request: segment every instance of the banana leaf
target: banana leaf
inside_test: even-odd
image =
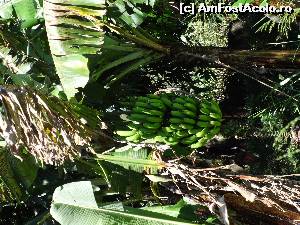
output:
[[[104,160],[114,164],[116,164],[128,170],[131,170],[140,173],[144,172],[146,169],[149,173],[153,174],[156,174],[158,170],[164,167],[164,163],[160,163],[154,160],[150,159],[148,159],[148,154],[147,149],[138,147],[133,147],[128,145],[121,148],[117,149],[113,152],[109,154],[99,154],[98,157],[99,160]]]
[[[176,224],[180,225],[191,224],[196,224],[191,222],[163,214],[124,206],[122,203],[101,204],[98,206],[94,196],[92,185],[90,181],[82,181],[80,182],[70,183],[57,188],[54,193],[50,212],[53,218],[58,221],[62,225],[83,225],[81,224],[90,225],[115,224],[134,224],[157,225],[163,225]]]
[[[21,23],[21,27],[24,28],[28,28],[38,23],[38,22],[41,17],[40,13],[42,8],[41,1],[39,0],[9,0],[7,1],[0,1],[0,16],[4,19],[8,19],[17,18]]]
[[[55,97],[49,97],[39,92],[35,92],[25,87],[9,86],[0,86],[0,96],[3,106],[3,111],[0,115],[1,136],[4,138],[14,155],[20,155],[20,151],[24,146],[37,159],[49,164],[62,164],[65,160],[77,158],[81,154],[82,148],[92,152],[94,148],[91,142],[98,143],[97,147],[105,149],[113,143],[111,139],[99,129],[94,129],[88,126],[85,121],[81,121],[86,117],[80,114],[80,110],[75,110],[67,103]],[[104,147],[105,143],[109,145]]]
[[[53,0],[49,1],[44,1],[44,16],[48,39],[55,66],[63,88],[68,98],[72,97],[77,93],[77,88],[84,87],[87,83],[89,79],[88,56],[93,55],[100,51],[103,43],[104,33],[94,20],[96,18],[102,18],[106,14],[105,5],[105,0]]]
[[[37,175],[38,167],[34,158],[29,154],[22,154],[21,160],[13,156],[6,147],[1,147],[0,150],[0,202],[8,202],[19,201],[26,196],[26,191],[33,183]]]

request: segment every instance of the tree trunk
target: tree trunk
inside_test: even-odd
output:
[[[240,69],[247,68],[265,68],[288,69],[300,69],[300,52],[296,50],[234,50],[225,48],[215,47],[199,47],[197,48],[181,48],[173,49],[173,53],[176,57],[181,63],[186,63],[192,65],[192,63],[199,66],[207,66],[222,67],[227,66]]]

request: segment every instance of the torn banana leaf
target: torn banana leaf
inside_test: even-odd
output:
[[[68,98],[72,97],[77,93],[77,88],[84,87],[87,83],[89,79],[88,59],[88,55],[93,55],[100,51],[103,43],[104,33],[99,25],[102,17],[106,13],[105,6],[105,0],[50,0],[48,1],[44,1],[44,12],[45,22],[49,44],[56,68],[58,74],[60,78],[61,83]]]
[[[81,151],[94,152],[94,145],[91,143],[98,143],[97,149],[104,150],[110,147],[112,143],[111,139],[107,136],[99,129],[94,129],[83,122],[78,113],[73,110],[68,103],[62,101],[55,97],[49,97],[40,93],[34,92],[24,87],[6,86],[0,86],[0,100],[2,101],[3,111],[0,117],[0,123],[1,135],[5,140],[7,144],[15,155],[19,155],[20,149],[24,147],[37,159],[48,164],[61,164],[66,160],[72,160],[81,155]]]

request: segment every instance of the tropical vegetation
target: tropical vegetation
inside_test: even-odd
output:
[[[299,224],[300,218],[300,59],[300,6],[298,1],[276,0],[237,0],[233,1],[199,0],[168,1],[156,0],[0,0],[0,224],[41,225],[60,224],[64,225],[131,224],[250,224]],[[182,4],[215,5],[221,2],[228,5],[291,6],[294,12],[281,14],[249,13],[202,13],[190,14],[181,12]]]

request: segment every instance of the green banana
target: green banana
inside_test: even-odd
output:
[[[185,144],[189,144],[187,145],[195,143],[198,139],[196,135],[191,135],[193,136],[187,137],[181,140],[181,143]]]
[[[175,103],[172,104],[172,109],[180,110],[184,110],[186,108],[184,106],[180,104],[175,102]]]
[[[173,145],[177,145],[179,141],[177,138],[173,137],[170,137],[166,138],[164,142],[167,144],[172,146]]]
[[[165,139],[167,140],[165,141],[172,142],[178,142],[178,138],[173,137],[169,137]]]
[[[137,106],[138,107],[133,108],[133,110],[132,111],[136,113],[139,113],[144,114],[142,113],[149,115],[157,116],[161,116],[161,118],[164,114],[165,113],[157,110],[149,109]]]
[[[168,137],[173,135],[173,133],[171,132],[166,132],[166,131],[162,129],[158,134],[161,136]]]
[[[143,127],[141,127],[140,129],[139,127],[139,132],[141,132],[143,134],[155,134],[156,132],[156,130]]]
[[[191,129],[187,131],[189,132],[187,133],[192,134],[196,134],[202,130],[200,129]]]
[[[207,139],[205,138],[200,139],[198,142],[197,142],[191,145],[189,146],[194,149],[202,147],[207,143]]]
[[[165,110],[165,107],[163,103],[152,102],[148,103],[152,106],[161,110]]]
[[[183,128],[179,125],[177,124],[170,124],[170,128],[174,130],[179,130]]]
[[[139,134],[141,135],[141,138],[146,139],[153,139],[155,137],[155,133],[152,134],[148,133],[150,134],[143,133]]]
[[[211,104],[211,109],[216,113],[221,115],[222,117],[222,113],[218,103],[214,101],[212,101]]]
[[[205,138],[210,139],[208,140],[212,139],[215,135],[216,134],[208,133],[209,134],[205,135]]]
[[[161,100],[167,107],[171,107],[172,105],[172,103],[167,97],[163,96],[162,98],[161,96]]]
[[[217,121],[210,121],[210,124],[214,126],[221,126],[221,122]]]
[[[207,128],[205,128],[200,131],[201,132],[196,133],[196,136],[199,138],[203,137],[208,133],[209,129]]]
[[[132,113],[129,117],[128,115],[128,118],[133,121],[141,122],[145,121],[145,120],[147,116],[148,115],[138,114],[133,113],[133,115]]]
[[[189,97],[185,97],[186,102],[190,103],[196,106],[198,104],[196,100],[192,98]]]
[[[146,117],[146,121],[156,123],[161,123],[163,120],[163,118],[159,117]]]
[[[126,126],[132,130],[134,129],[138,130],[142,127],[140,126],[142,125],[138,124],[131,123]]]
[[[183,120],[179,118],[175,118],[173,117],[168,120],[172,123],[182,123],[183,121]]]
[[[150,110],[146,110],[145,113],[149,113],[149,115],[163,117],[165,113],[161,111],[152,109]]]
[[[174,130],[170,127],[162,127],[162,131],[169,133],[173,132]]]
[[[143,125],[145,128],[152,129],[156,129],[160,128],[161,124],[159,123],[143,123]]]
[[[222,118],[220,114],[216,113],[210,113],[209,116],[214,119],[221,120],[221,118]]]
[[[184,104],[184,106],[195,113],[197,112],[197,107],[195,106],[196,105],[188,102]]]
[[[220,127],[216,127],[209,132],[214,135],[215,135],[219,133],[220,131]]]
[[[158,135],[154,137],[154,140],[157,142],[165,142],[165,137]]]
[[[164,142],[168,145],[173,146],[178,144],[178,142],[170,142],[166,140]]]
[[[201,103],[201,108],[204,108],[210,110],[211,108],[211,103],[205,100]]]
[[[176,135],[179,137],[185,137],[189,135],[189,132],[185,130],[180,130],[176,132]]]
[[[210,123],[205,121],[199,121],[198,123],[197,121],[197,126],[202,127],[209,127],[210,125]]]
[[[194,118],[196,117],[196,113],[186,109],[181,111],[183,112],[183,113],[188,116]]]
[[[137,101],[135,104],[136,107],[140,107],[145,108],[149,107],[149,105],[147,103],[143,102]]]
[[[116,133],[120,136],[126,137],[126,141],[137,142],[144,140],[148,143],[153,143],[158,142],[165,143],[169,145],[175,145],[180,142],[184,144],[188,145],[192,148],[199,148],[203,146],[220,131],[222,116],[221,111],[217,102],[204,100],[200,103],[196,100],[192,98],[184,96],[178,97],[174,95],[164,94],[157,95],[153,94],[148,94],[145,98],[143,96],[136,98],[136,102],[131,105],[134,105],[132,112],[128,117],[132,122],[127,127],[131,129],[127,131],[117,131]],[[196,115],[201,112],[201,115]]]
[[[186,103],[186,100],[180,97],[176,97],[178,98],[175,98],[174,102],[176,102],[183,105]]]
[[[179,126],[183,129],[185,129],[190,130],[194,128],[194,126],[190,124],[180,124]]]
[[[199,120],[206,121],[211,121],[211,117],[206,115],[200,115],[199,118]]]
[[[171,115],[177,117],[184,118],[185,116],[182,112],[178,111],[173,111],[172,109],[171,114]]]
[[[126,136],[126,140],[132,142],[139,141],[140,137],[140,135],[137,131],[137,133],[131,136],[127,137]]]
[[[187,118],[184,118],[183,120],[185,123],[193,125],[197,123],[196,122],[194,119]]]
[[[151,103],[163,104],[160,98],[156,99],[150,98],[149,101]]]
[[[200,108],[200,112],[206,115],[209,115],[210,114],[210,110],[206,108],[202,108],[204,107]]]
[[[136,134],[138,132],[135,130],[131,130],[129,131],[116,131],[116,133],[120,136],[124,137],[128,137]]]
[[[143,112],[145,109],[141,107],[137,106],[133,108],[132,111],[132,112],[140,114],[141,114],[145,113]]]

